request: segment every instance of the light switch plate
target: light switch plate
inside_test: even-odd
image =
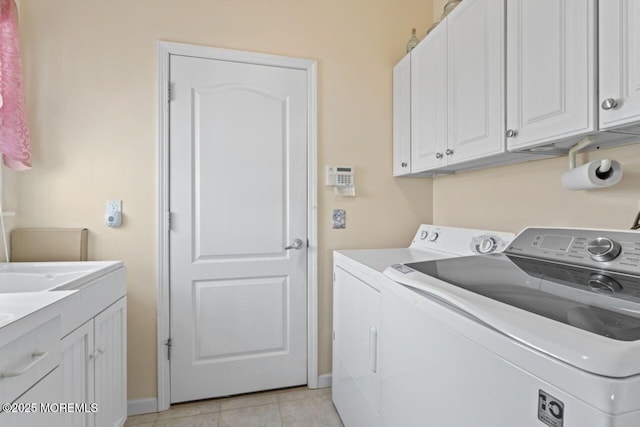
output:
[[[333,229],[345,229],[346,227],[346,211],[342,209],[334,209],[333,212],[332,219],[333,225]]]

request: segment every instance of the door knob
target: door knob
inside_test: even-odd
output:
[[[438,151],[435,155],[435,156],[437,159],[441,159],[443,156],[443,154],[439,152]]]
[[[445,152],[446,155],[449,156],[453,154],[454,152],[453,150],[449,149],[448,148]]]
[[[403,168],[408,166],[407,162],[402,162],[401,165]]]
[[[607,98],[602,102],[601,106],[603,110],[608,110],[615,109],[618,105],[617,101],[613,98]]]
[[[291,245],[285,247],[284,249],[286,250],[297,249],[295,250],[301,249],[303,245],[303,241],[300,239],[296,238]]]
[[[516,137],[518,133],[517,130],[511,129],[510,129],[506,131],[506,137],[508,138],[512,138]]]

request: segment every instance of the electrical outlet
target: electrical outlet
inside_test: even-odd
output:
[[[107,203],[107,211],[112,212],[122,212],[122,200],[108,200]]]
[[[106,208],[105,220],[108,226],[112,228],[117,228],[121,226],[122,222],[122,200],[108,200]]]

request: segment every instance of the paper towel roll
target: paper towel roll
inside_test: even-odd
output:
[[[581,190],[603,188],[617,184],[622,179],[622,169],[620,163],[611,159],[611,173],[598,175],[598,169],[601,164],[601,160],[593,161],[565,172],[561,178],[562,185],[567,189],[572,190]]]

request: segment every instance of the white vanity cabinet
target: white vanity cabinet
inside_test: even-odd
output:
[[[399,176],[411,173],[411,56],[407,54],[393,69],[393,176]]]
[[[62,384],[62,378],[59,365],[60,361],[60,339],[61,325],[60,310],[52,305],[26,318],[19,324],[12,325],[2,332],[2,339],[0,339],[0,403],[12,405],[8,408],[2,407],[0,414],[0,425],[4,427],[37,427],[45,425],[55,427],[63,427],[61,415],[55,411],[50,411],[40,405],[55,404],[60,402],[59,390]]]
[[[378,332],[380,328],[380,293],[373,283],[368,283],[356,277],[338,265],[334,264],[334,328],[333,355],[332,399],[345,425],[351,427],[379,427],[380,397],[380,383],[378,371]]]
[[[596,108],[596,19],[596,0],[509,0],[507,11],[507,139],[510,151],[528,149],[554,141],[578,137],[597,131]]]
[[[634,133],[640,131],[640,77],[640,0],[608,0],[599,2],[599,101],[598,99],[600,129],[616,129],[634,124]]]
[[[40,404],[60,403],[59,395],[62,378],[61,367],[57,367],[48,374],[13,403],[14,408],[31,408],[27,411],[19,411],[0,414],[0,424],[4,427],[39,427],[43,426],[60,427],[67,427],[63,420],[63,414],[61,411],[49,410],[44,409]]]
[[[95,355],[94,334],[94,321],[90,320],[62,339],[61,343],[62,349],[62,359],[61,368],[64,378],[62,392],[65,401],[83,403],[95,403],[94,372],[94,359]],[[88,413],[73,413],[65,414],[65,424],[71,427],[94,426],[94,414]]]
[[[100,409],[96,414],[96,427],[121,426],[126,421],[127,413],[127,394],[126,343],[127,339],[126,330],[126,297],[125,296],[94,318],[95,348],[95,399]]]
[[[63,400],[68,402],[93,403],[97,404],[97,412],[75,413],[65,413],[65,426],[82,427],[122,426],[126,419],[126,296],[122,298],[62,339]]]

